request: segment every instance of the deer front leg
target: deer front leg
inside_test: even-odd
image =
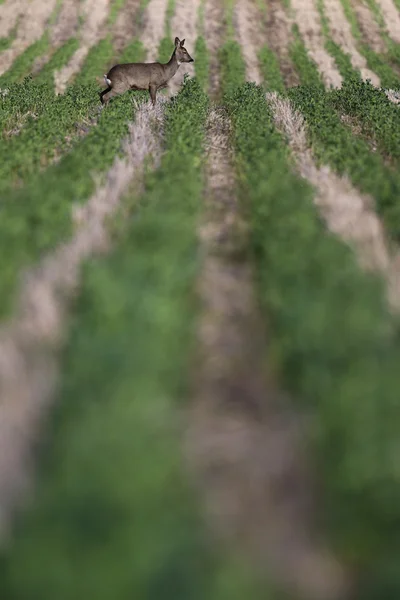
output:
[[[156,102],[156,99],[157,87],[152,85],[149,87],[149,91],[153,106],[155,106]]]

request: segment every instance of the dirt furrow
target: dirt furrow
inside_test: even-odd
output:
[[[72,77],[78,73],[89,51],[105,34],[104,28],[110,5],[110,0],[86,0],[82,6],[82,14],[83,22],[80,33],[80,47],[73,55],[68,64],[54,74],[56,93],[63,93]]]
[[[292,28],[292,21],[283,8],[281,0],[271,0],[268,4],[266,23],[266,41],[269,47],[274,51],[278,58],[281,71],[286,87],[292,87],[300,84],[300,80],[289,55],[289,48],[292,41],[291,26]]]
[[[194,49],[197,36],[197,27],[198,13],[200,4],[200,0],[176,0],[174,16],[171,21],[171,28],[173,40],[177,36],[180,40],[185,39],[185,46],[190,54],[195,58]],[[183,81],[185,72],[194,77],[195,71],[194,64],[184,63],[180,67],[175,75],[168,84],[168,91],[170,95],[175,94],[178,92]]]
[[[79,287],[81,264],[93,255],[107,250],[109,243],[105,221],[119,208],[121,198],[134,177],[139,186],[141,171],[146,158],[150,153],[158,161],[160,153],[160,136],[154,132],[154,121],[161,123],[163,108],[162,101],[155,110],[150,102],[137,110],[135,122],[130,126],[130,133],[125,145],[125,157],[116,159],[108,174],[106,183],[96,191],[84,206],[79,206],[73,213],[76,229],[72,238],[42,260],[40,264],[27,272],[21,283],[16,311],[12,319],[0,327],[0,540],[3,544],[8,538],[14,513],[22,506],[31,488],[34,471],[35,447],[52,406],[57,386],[58,372],[58,355],[66,334],[66,319],[70,302]]]
[[[333,57],[324,49],[324,41],[319,13],[313,0],[292,0],[292,6],[295,12],[295,21],[299,28],[301,36],[310,55],[316,64],[320,72],[326,86],[340,87],[342,82],[342,78],[336,66]]]
[[[79,26],[79,12],[80,0],[63,0],[62,6],[56,22],[50,33],[51,45],[58,47],[65,43],[72,37],[77,35]]]
[[[46,25],[50,18],[56,4],[56,0],[32,0],[23,6],[23,10],[19,17],[16,37],[9,48],[0,53],[0,76],[9,69],[16,58],[33,43],[40,39],[46,29]],[[0,12],[2,12],[2,6]]]
[[[7,0],[0,6],[0,39],[4,37],[8,37],[16,25],[19,17],[23,11],[26,6],[26,2],[23,0]]]
[[[222,0],[205,0],[204,15],[204,34],[210,58],[209,67],[210,76],[209,77],[209,89],[211,96],[216,97],[220,89],[220,75],[219,58],[218,53],[223,43],[225,28],[224,6]]]
[[[360,70],[363,79],[370,79],[372,84],[376,86],[380,86],[380,80],[378,76],[368,68],[366,59],[358,52],[355,41],[352,35],[350,24],[345,15],[341,0],[325,0],[324,4],[325,8],[325,13],[329,23],[330,31],[333,41],[343,49],[350,57],[352,66],[356,69]]]
[[[121,53],[125,46],[134,40],[138,35],[138,20],[137,18],[140,0],[127,0],[124,5],[124,6],[120,11],[116,20],[113,33],[114,44],[114,48],[117,55]]]
[[[393,254],[389,247],[382,224],[374,211],[374,204],[371,198],[358,192],[346,177],[340,177],[333,173],[327,166],[317,167],[313,159],[307,139],[305,122],[301,114],[295,111],[288,100],[280,97],[275,93],[269,93],[266,98],[273,110],[277,127],[286,134],[300,174],[316,188],[315,202],[327,225],[328,229],[340,237],[352,247],[361,267],[382,274],[387,282],[387,292],[388,302],[392,310],[400,311],[400,256],[399,251]]]
[[[360,29],[365,42],[377,53],[383,53],[387,50],[378,25],[369,7],[361,2],[360,0],[356,0],[352,4],[355,11]]]
[[[400,15],[398,10],[393,1],[394,0],[376,0],[381,9],[387,31],[389,35],[395,42],[400,43]]]
[[[144,18],[144,28],[141,36],[141,40],[147,53],[146,58],[147,61],[156,61],[158,57],[158,49],[160,41],[164,37],[165,29],[166,11],[168,4],[168,0],[150,0],[146,8]],[[171,47],[173,41],[171,39]]]
[[[292,411],[287,398],[276,390],[273,383],[266,373],[265,354],[267,346],[255,295],[252,268],[246,259],[247,229],[242,220],[236,195],[236,183],[232,163],[229,122],[221,110],[212,110],[209,121],[208,149],[208,163],[204,219],[199,232],[204,258],[203,267],[198,286],[202,309],[198,330],[199,354],[196,361],[194,399],[188,414],[186,444],[189,466],[203,498],[212,531],[264,575],[276,577],[276,583],[311,600],[343,599],[344,576],[340,567],[313,537],[312,530],[313,505],[309,469],[305,455],[303,434],[305,422]]]
[[[247,80],[258,84],[262,83],[262,78],[259,66],[258,52],[265,43],[266,37],[262,27],[262,21],[259,9],[253,0],[236,0],[234,11],[234,24],[238,42],[240,45],[246,68],[246,76]]]

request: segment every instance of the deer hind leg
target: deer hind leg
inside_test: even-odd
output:
[[[109,93],[109,92],[113,89],[109,86],[99,94],[100,96],[101,103],[103,104],[105,103],[104,98],[105,95]]]
[[[109,88],[105,90],[103,95],[102,98],[102,103],[104,104],[108,104],[108,103],[111,99],[112,98],[120,95],[122,93],[117,90],[118,89],[111,88]]]
[[[149,91],[151,99],[153,106],[155,106],[156,102],[157,87],[155,86],[150,86]]]

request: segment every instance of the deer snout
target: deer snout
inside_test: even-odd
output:
[[[192,58],[190,58],[189,62],[194,62],[194,59]]]

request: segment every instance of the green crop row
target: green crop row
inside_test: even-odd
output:
[[[40,117],[29,122],[18,136],[12,137],[7,144],[0,145],[0,193],[4,193],[16,184],[20,185],[25,182],[58,154],[66,149],[71,142],[66,139],[68,134],[73,138],[79,139],[76,125],[84,120],[94,116],[94,108],[100,103],[93,84],[90,86],[73,86],[68,89],[65,94],[55,97],[50,101]]]
[[[55,51],[48,62],[43,67],[35,77],[35,81],[38,83],[46,83],[49,85],[53,85],[54,81],[54,71],[58,70],[68,63],[68,62],[79,47],[79,41],[75,38],[71,38],[67,41]]]
[[[369,82],[349,80],[340,90],[335,90],[331,95],[332,104],[339,113],[343,113],[357,119],[357,124],[362,126],[362,133],[375,142],[382,153],[391,159],[400,160],[400,114],[399,107],[391,102],[383,91],[376,88]]]
[[[324,88],[321,76],[315,63],[309,56],[306,48],[302,39],[297,25],[293,25],[292,29],[293,39],[289,51],[292,62],[298,73],[303,85],[316,86]]]
[[[108,258],[89,262],[84,270],[84,286],[75,310],[74,323],[66,355],[58,410],[47,438],[38,488],[33,506],[21,519],[12,548],[2,564],[3,595],[9,600],[28,598],[44,600],[87,598],[125,600],[140,598],[240,600],[251,592],[236,571],[221,570],[198,513],[197,503],[187,483],[181,452],[180,410],[188,392],[189,363],[195,324],[194,284],[199,266],[196,230],[201,208],[203,145],[208,99],[195,81],[191,79],[167,108],[165,123],[165,152],[160,169],[150,176],[137,214],[131,215],[117,246]],[[24,577],[19,576],[21,563],[24,567]]]
[[[29,74],[36,58],[45,53],[49,47],[49,39],[47,31],[40,39],[31,45],[21,54],[14,61],[10,69],[0,76],[0,88],[6,87],[12,83],[18,82],[20,81]]]
[[[364,192],[372,195],[375,199],[378,212],[382,217],[389,233],[396,239],[400,239],[400,205],[398,201],[400,194],[400,174],[389,168],[379,154],[372,151],[366,141],[354,135],[350,127],[346,126],[333,108],[333,100],[341,95],[334,96],[319,87],[311,87],[303,86],[289,91],[289,95],[295,106],[305,117],[308,127],[308,132],[315,157],[324,163],[329,165],[340,174],[347,174],[355,186]]]
[[[263,89],[252,84],[246,84],[226,100],[233,123],[233,141],[236,149],[243,201],[249,214],[253,257],[257,266],[260,300],[267,316],[270,344],[270,362],[282,384],[297,400],[292,410],[309,415],[312,428],[308,433],[309,455],[319,479],[320,503],[316,517],[340,557],[360,575],[361,598],[397,598],[400,590],[399,562],[398,525],[400,518],[400,479],[397,467],[397,448],[399,420],[399,370],[400,354],[396,329],[387,310],[382,282],[360,270],[350,249],[326,230],[313,205],[313,189],[292,172],[287,143],[274,129],[273,117],[265,101]],[[312,94],[308,94],[305,101],[315,107]],[[323,118],[314,126],[322,128]],[[395,595],[384,595],[390,590]]]
[[[32,118],[36,118],[46,111],[49,105],[54,99],[54,92],[49,86],[43,85],[36,85],[31,77],[25,79],[22,83],[12,84],[0,92],[0,134],[4,135],[6,133],[19,125],[22,120],[27,120],[27,116]]]
[[[75,147],[72,151],[62,157],[59,162],[50,166],[43,172],[33,173],[23,188],[10,191],[2,198],[0,226],[0,287],[2,291],[0,298],[0,314],[4,315],[12,305],[14,291],[20,269],[36,260],[42,252],[48,251],[69,234],[72,226],[71,211],[73,203],[87,199],[94,189],[95,185],[93,175],[102,172],[111,165],[121,146],[121,141],[128,131],[128,121],[133,117],[134,111],[130,94],[115,99],[102,113],[97,124]],[[81,98],[85,96],[84,88],[80,88]],[[92,85],[88,90],[94,90]]]
[[[278,56],[267,46],[263,46],[260,50],[258,55],[261,72],[267,88],[270,90],[274,90],[280,93],[285,93],[285,85],[281,71]]]
[[[396,72],[390,65],[388,62],[388,57],[379,54],[372,50],[370,46],[363,41],[363,37],[359,27],[356,14],[350,0],[341,0],[345,14],[351,26],[353,36],[357,40],[359,49],[366,59],[368,67],[379,76],[382,86],[389,88],[394,88],[399,86],[400,80]]]
[[[108,35],[107,37],[101,40],[90,49],[82,66],[74,81],[78,85],[87,84],[94,81],[98,77],[102,77],[104,73],[106,73],[112,65],[114,50],[111,35]]]

